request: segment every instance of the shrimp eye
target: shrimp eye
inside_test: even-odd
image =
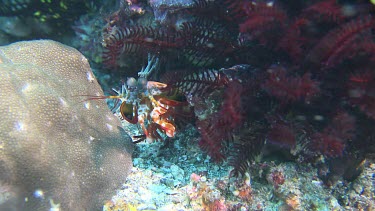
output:
[[[120,112],[123,118],[130,123],[135,124],[139,121],[138,120],[137,115],[138,115],[137,111],[137,107],[133,105],[130,103],[123,102],[120,107]]]

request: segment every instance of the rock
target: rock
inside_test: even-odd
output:
[[[105,201],[110,199],[115,189],[120,187],[132,167],[131,155],[133,150],[131,139],[123,130],[120,122],[110,111],[103,100],[87,101],[81,95],[104,95],[92,73],[86,58],[75,49],[53,41],[42,40],[38,41],[19,42],[6,46],[0,47],[0,112],[1,116],[0,127],[0,190],[10,194],[6,200],[0,200],[0,210],[49,210],[50,208],[66,210],[100,210]]]

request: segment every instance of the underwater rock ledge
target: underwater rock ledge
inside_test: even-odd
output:
[[[48,210],[52,208],[59,208],[63,210],[101,210],[105,200],[110,199],[114,192],[124,181],[132,166],[131,156],[133,149],[131,139],[121,127],[121,123],[110,111],[104,101],[85,101],[84,95],[104,95],[100,86],[95,78],[85,57],[75,49],[50,40],[19,42],[6,46],[0,47],[0,111],[1,115],[0,132],[0,210]]]

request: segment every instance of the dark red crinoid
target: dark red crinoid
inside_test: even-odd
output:
[[[312,137],[312,141],[310,144],[311,149],[324,155],[328,157],[335,157],[342,156],[347,142],[355,137],[355,118],[346,113],[341,112],[336,115],[330,125],[325,128],[322,132],[315,133]]]
[[[153,53],[170,62],[166,67],[168,88],[176,89],[195,105],[196,113],[207,115],[196,122],[196,126],[201,135],[199,144],[215,161],[223,160],[231,151],[225,146],[233,146],[233,161],[241,161],[239,165],[234,164],[235,170],[243,172],[249,167],[249,162],[255,155],[254,151],[260,151],[266,139],[285,148],[299,147],[301,156],[324,156],[328,158],[334,158],[353,153],[365,153],[364,149],[353,150],[350,143],[359,142],[356,128],[363,126],[363,122],[375,123],[375,46],[374,41],[375,21],[373,17],[374,5],[366,1],[341,2],[333,0],[311,1],[299,1],[292,4],[286,1],[267,2],[258,0],[251,1],[235,0],[198,0],[189,8],[178,11],[189,17],[179,27],[171,26],[146,27],[142,26],[122,27],[106,39],[104,57],[106,64],[115,65],[122,54],[142,54]],[[206,99],[215,96],[216,110],[204,104]],[[242,70],[227,67],[244,64],[253,65]],[[170,73],[173,68],[186,70],[182,72]],[[199,69],[196,67],[214,67],[211,69]],[[231,139],[236,134],[236,140]]]
[[[265,82],[263,83],[262,88],[266,91],[272,96],[277,97],[282,103],[294,102],[300,100],[305,100],[307,103],[313,97],[319,93],[319,83],[311,79],[311,73],[306,73],[302,76],[294,76],[288,75],[287,71],[285,68],[278,66],[273,66],[267,70],[269,74],[269,76]]]
[[[241,84],[237,81],[233,81],[228,83],[224,91],[224,100],[219,111],[215,113],[205,120],[201,120],[197,122],[197,127],[202,136],[200,140],[199,144],[203,149],[207,151],[210,156],[216,161],[221,161],[225,157],[222,151],[222,148],[226,141],[231,138],[234,129],[240,126],[243,122],[245,117],[241,98],[245,93],[243,88]]]

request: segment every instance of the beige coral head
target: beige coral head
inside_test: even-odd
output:
[[[48,40],[39,41],[19,42],[6,46],[0,47],[0,112],[2,116],[0,123],[0,184],[7,184],[15,193],[13,198],[0,203],[0,210],[11,208],[18,210],[46,210],[51,208],[51,200],[63,210],[93,210],[100,209],[105,200],[109,200],[114,191],[125,179],[132,165],[131,156],[132,150],[131,139],[122,129],[119,121],[106,106],[105,102],[100,100],[83,102],[79,95],[104,95],[93,74],[86,58],[76,50],[63,44]]]

